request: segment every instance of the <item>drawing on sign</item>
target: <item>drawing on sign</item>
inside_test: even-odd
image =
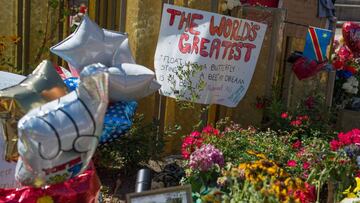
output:
[[[221,104],[230,107],[235,107],[245,94],[251,81],[260,52],[266,29],[266,25],[252,21],[230,17],[213,13],[191,9],[165,4],[163,11],[160,34],[155,55],[155,69],[157,77],[162,86],[160,93],[163,95],[184,100],[192,101],[204,104]],[[188,81],[184,81],[180,76],[184,70],[194,72],[191,76]],[[198,93],[194,99],[194,95],[190,90],[198,89]],[[187,70],[190,69],[196,69],[196,71]],[[204,86],[202,89],[197,87]]]

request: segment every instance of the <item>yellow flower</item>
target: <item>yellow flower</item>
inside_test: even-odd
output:
[[[245,152],[251,155],[256,155],[256,152],[252,150],[248,150]]]
[[[241,163],[238,168],[241,169],[246,169],[247,168],[247,164],[245,163]]]
[[[257,157],[262,159],[266,159],[266,156],[264,154],[260,153],[254,155],[258,156]]]
[[[351,185],[350,187],[346,189],[343,193],[345,195],[347,195],[347,198],[354,198],[357,196],[352,192],[351,191]]]
[[[39,198],[38,198],[36,202],[37,203],[54,203],[54,202],[51,196],[44,196]]]
[[[357,177],[355,178],[356,182],[356,188],[352,191],[355,193],[359,191],[360,191],[360,178]]]
[[[267,173],[271,175],[275,174],[276,170],[277,171],[275,167],[271,167],[267,169]]]

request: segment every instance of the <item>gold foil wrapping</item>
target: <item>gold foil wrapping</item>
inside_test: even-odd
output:
[[[39,64],[32,74],[28,76],[25,80],[14,86],[0,90],[0,123],[2,126],[3,134],[5,142],[5,146],[0,146],[0,150],[5,150],[5,161],[17,161],[18,156],[17,147],[17,123],[23,115],[32,109],[41,106],[41,105],[65,95],[67,92],[67,88],[50,61],[44,61]]]

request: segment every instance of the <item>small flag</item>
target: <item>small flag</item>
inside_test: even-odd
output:
[[[330,43],[330,42],[332,35],[332,31],[324,29],[312,27],[308,27],[308,32],[306,38],[305,46],[303,54],[305,57],[316,60],[319,62],[326,60],[326,54],[327,48]]]

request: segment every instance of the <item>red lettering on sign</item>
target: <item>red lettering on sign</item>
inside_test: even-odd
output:
[[[199,43],[199,38],[196,36],[194,36],[193,41],[192,49],[191,53],[194,53],[195,50],[196,55],[198,53],[199,49],[198,45]]]
[[[226,17],[222,17],[220,23],[220,25],[219,26],[215,26],[214,23],[215,23],[214,20],[215,17],[213,15],[210,20],[210,25],[209,29],[210,35],[214,36],[216,33],[220,38],[222,35],[222,33],[226,23]]]
[[[179,42],[178,47],[181,53],[185,54],[190,52],[191,48],[191,45],[188,43],[186,43],[184,44],[183,40],[187,41],[189,39],[189,35],[185,33],[183,33],[180,37],[180,38]]]
[[[182,12],[181,15],[180,21],[178,27],[179,31],[180,30],[183,28],[184,24],[185,23],[186,23],[185,28],[185,32],[188,32],[191,20],[191,13],[188,13],[186,16],[185,12]]]
[[[207,51],[206,52],[206,48],[207,48],[205,44],[210,42],[210,40],[205,38],[202,38],[200,44],[200,55],[204,57],[207,57],[209,55]]]
[[[216,57],[216,60],[219,56],[221,44],[221,40],[217,38],[213,40],[210,48],[210,54],[209,52],[210,59],[213,55],[214,51],[216,51],[215,59]]]
[[[256,48],[256,46],[254,44],[246,43],[243,45],[246,49],[247,47],[247,50],[245,56],[244,61],[247,62],[249,61],[251,57],[252,49]]]
[[[198,27],[198,24],[195,23],[195,20],[199,20],[203,19],[203,15],[194,13],[192,15],[190,26],[189,32],[192,34],[197,35],[201,34],[200,33],[200,32],[195,30],[194,28]]]
[[[175,16],[180,15],[181,15],[181,11],[174,9],[169,9],[171,8],[167,9],[167,12],[171,15],[170,18],[169,25],[172,26],[174,24]]]
[[[228,41],[223,41],[222,43],[222,47],[226,48],[224,49],[222,59],[224,59],[226,57],[227,53],[227,52],[232,45],[232,42]]]

